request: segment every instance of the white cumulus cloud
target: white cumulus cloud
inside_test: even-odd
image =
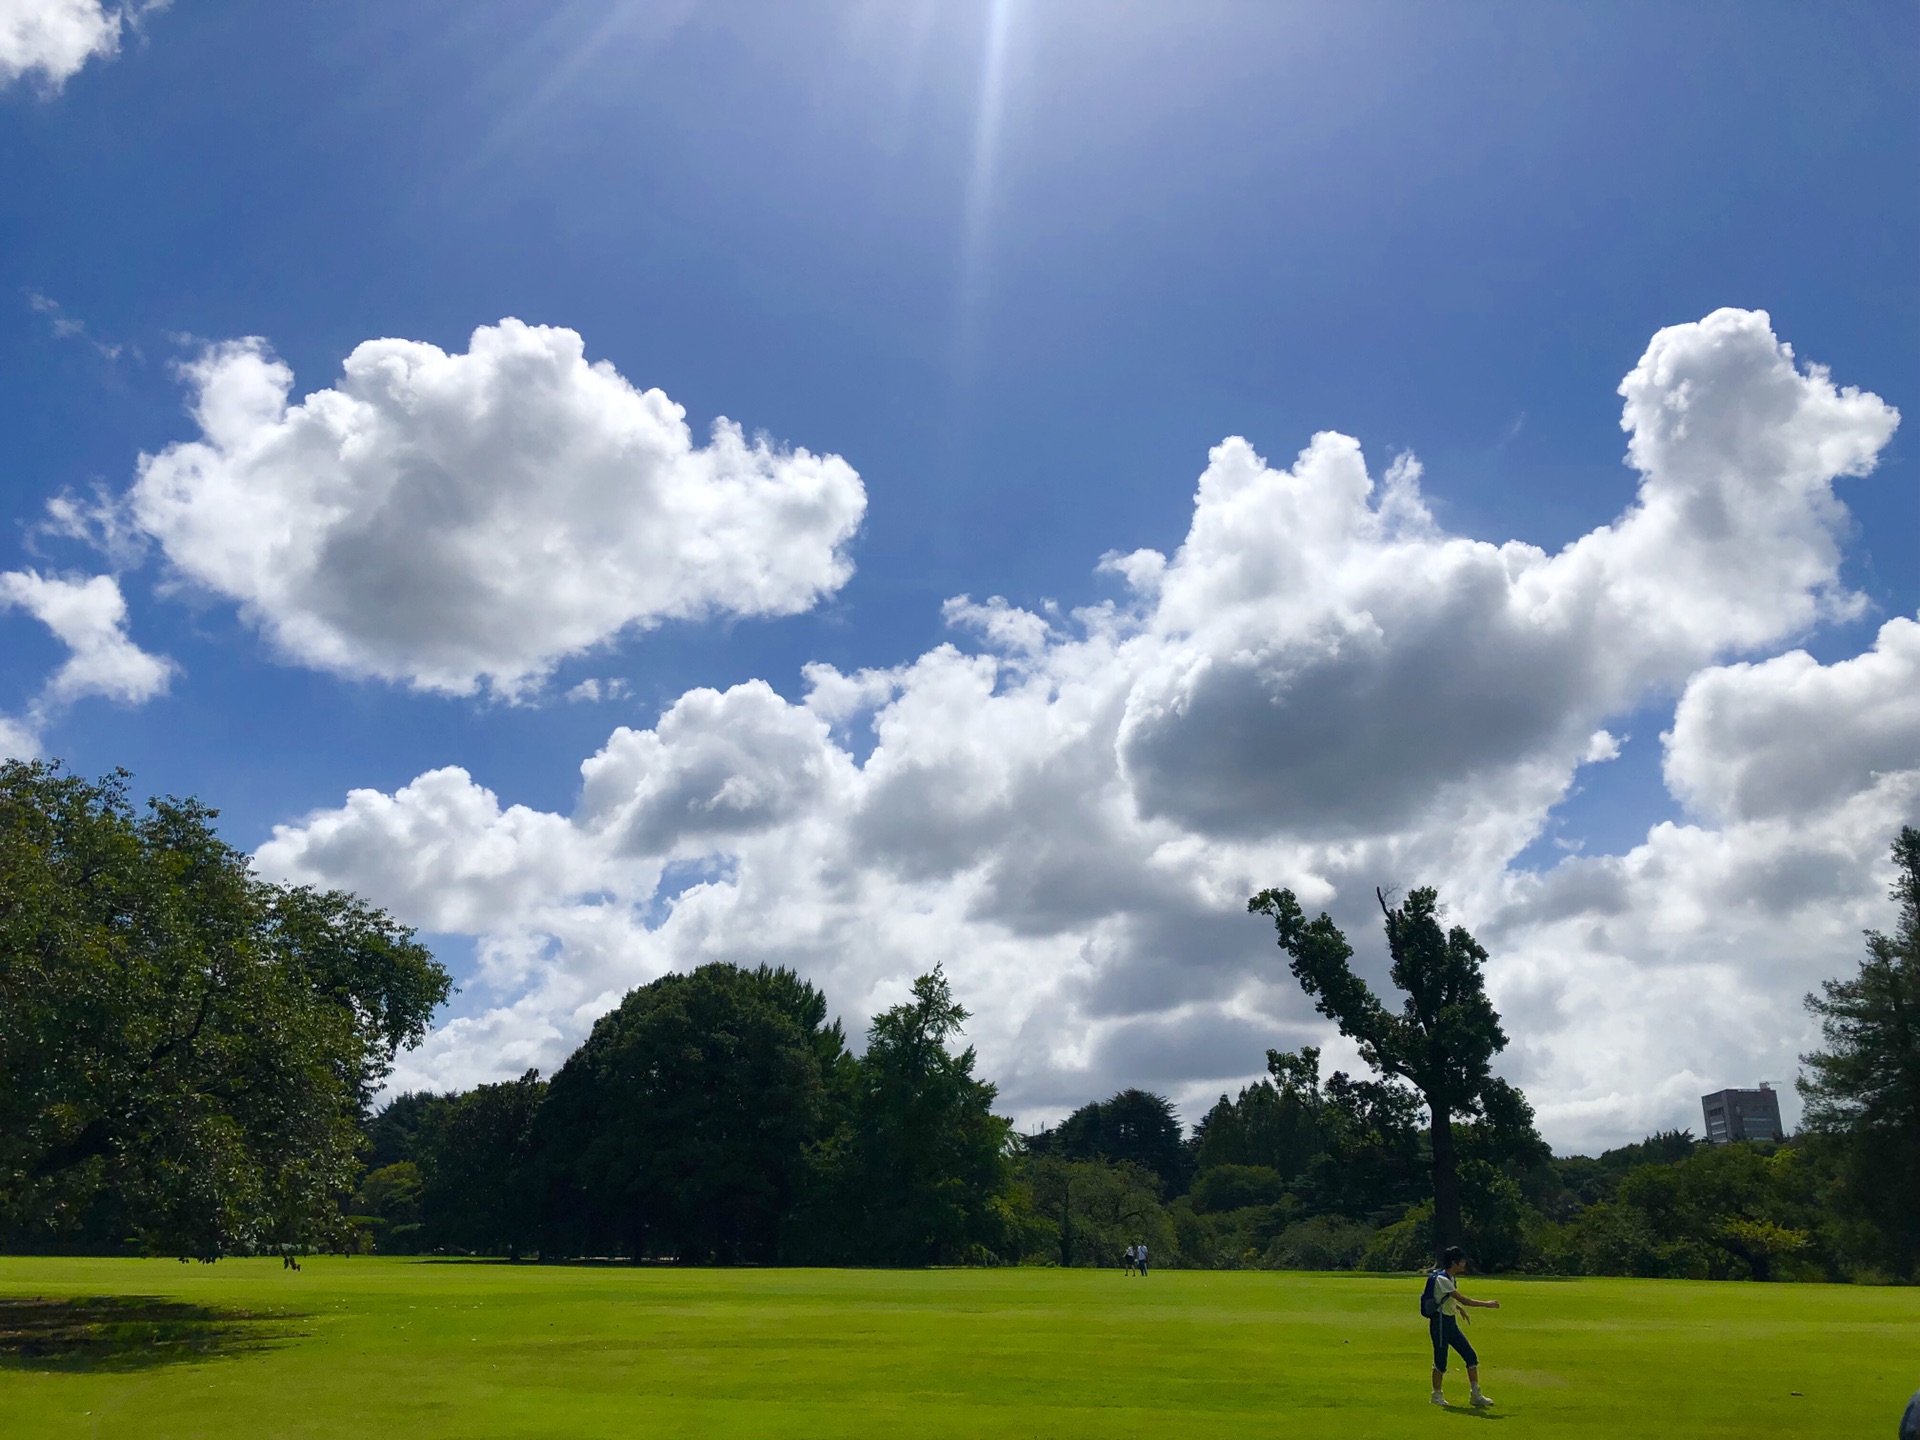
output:
[[[113,576],[73,577],[47,576],[34,571],[0,572],[0,612],[17,606],[41,621],[69,650],[68,658],[47,681],[24,719],[0,718],[0,747],[22,757],[38,753],[38,735],[45,721],[60,708],[85,697],[100,696],[130,705],[140,704],[166,691],[174,669],[172,661],[146,653],[127,636],[127,608],[117,580]]]
[[[46,698],[60,704],[95,694],[130,704],[139,704],[164,691],[172,672],[171,663],[142,651],[126,634],[127,608],[117,581],[110,575],[66,579],[27,571],[0,573],[0,604],[21,607],[39,619],[70,649],[69,658],[47,683]]]
[[[121,7],[102,4],[100,0],[0,0],[0,85],[6,85],[36,71],[47,85],[57,88],[93,58],[112,56],[117,50],[126,15]]]
[[[1491,981],[1520,1038],[1509,1060],[1561,1144],[1605,1143],[1682,1122],[1699,1090],[1779,1069],[1805,1037],[1798,994],[1851,962],[1854,936],[1884,887],[1875,856],[1920,789],[1910,716],[1912,623],[1890,623],[1873,654],[1830,667],[1769,651],[1862,604],[1840,584],[1841,478],[1867,473],[1898,420],[1890,406],[1798,364],[1758,312],[1724,311],[1659,333],[1621,388],[1635,487],[1618,518],[1557,552],[1445,534],[1421,500],[1419,465],[1404,456],[1375,484],[1355,440],[1323,433],[1282,470],[1236,438],[1214,448],[1179,549],[1105,558],[1131,598],[1064,617],[959,598],[945,612],[987,652],[942,645],[900,667],[849,674],[813,665],[798,704],[760,683],[683,695],[650,730],[620,728],[584,766],[581,799],[570,815],[509,811],[462,771],[443,771],[280,828],[257,858],[269,873],[355,886],[420,924],[479,936],[484,980],[477,1007],[405,1062],[407,1083],[465,1083],[557,1061],[628,985],[711,958],[791,963],[818,980],[855,1025],[938,962],[977,1013],[971,1032],[1016,1114],[1041,1117],[1130,1082],[1163,1087],[1191,1107],[1260,1067],[1265,1046],[1326,1038],[1244,898],[1262,885],[1287,883],[1345,923],[1379,978],[1373,887],[1432,883],[1495,950]],[[1582,767],[1619,753],[1606,721],[1673,692],[1682,696],[1667,748],[1668,777],[1696,822],[1658,827],[1628,856],[1572,857],[1542,876],[1513,867]],[[1794,726],[1831,758],[1810,782],[1788,773]]]
[[[778,448],[721,419],[704,445],[694,444],[682,409],[657,390],[638,390],[605,361],[589,363],[577,332],[507,320],[475,330],[465,354],[399,338],[367,341],[352,351],[338,384],[290,403],[294,375],[257,338],[214,346],[186,368],[203,437],[144,458],[128,503],[180,576],[234,600],[290,659],[336,672],[404,681],[418,688],[466,695],[483,683],[510,697],[539,684],[558,660],[669,619],[799,614],[842,586],[853,570],[845,551],[865,512],[861,479],[840,457]]]
[[[1689,823],[1662,823],[1626,855],[1570,859],[1542,877],[1515,877],[1500,919],[1502,973],[1521,1016],[1522,1062],[1556,1100],[1551,1118],[1565,1127],[1617,1133],[1689,1113],[1695,1097],[1724,1083],[1786,1082],[1813,1037],[1800,1001],[1820,980],[1852,968],[1864,929],[1890,923],[1888,841],[1902,824],[1920,823],[1920,623],[1899,617],[1884,623],[1870,651],[1826,666],[1798,650],[1760,662],[1707,668],[1689,680],[1664,743],[1667,785],[1689,810]]]
[[[11,759],[32,759],[40,753],[40,741],[36,732],[21,722],[5,715],[0,715],[0,760]]]

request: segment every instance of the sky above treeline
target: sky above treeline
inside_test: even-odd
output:
[[[1329,5],[432,0],[286,5],[0,0],[0,484],[0,749],[205,799],[266,876],[358,890],[422,931],[462,990],[395,1084],[445,1089],[556,1066],[630,986],[712,959],[791,965],[821,985],[852,1032],[944,964],[1004,1108],[1026,1128],[1128,1084],[1168,1093],[1190,1123],[1280,1048],[1324,1044],[1329,1067],[1359,1064],[1301,994],[1246,896],[1282,884],[1337,917],[1384,986],[1377,894],[1430,883],[1483,944],[1511,1043],[1500,1060],[1559,1149],[1595,1149],[1699,1121],[1702,1092],[1796,1075],[1808,989],[1857,965],[1862,928],[1889,924],[1887,842],[1920,815],[1920,187],[1920,13],[1911,4]]]

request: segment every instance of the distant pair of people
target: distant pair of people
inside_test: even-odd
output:
[[[1135,1243],[1127,1246],[1123,1252],[1124,1272],[1128,1275],[1138,1274],[1144,1278],[1148,1273],[1148,1246],[1144,1243]]]

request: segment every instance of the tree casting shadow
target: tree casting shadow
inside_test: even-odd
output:
[[[131,1371],[270,1349],[296,1336],[288,1323],[299,1317],[286,1311],[267,1316],[235,1309],[222,1309],[149,1296],[98,1296],[62,1298],[0,1297],[0,1368],[63,1371]]]

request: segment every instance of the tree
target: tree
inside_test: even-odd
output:
[[[1104,1102],[1094,1102],[1077,1109],[1055,1129],[1030,1139],[1028,1147],[1037,1153],[1054,1153],[1071,1160],[1103,1159],[1140,1165],[1154,1173],[1169,1194],[1184,1187],[1192,1162],[1183,1140],[1180,1122],[1171,1102],[1162,1096],[1135,1088],[1123,1090]]]
[[[1036,1216],[1055,1243],[1048,1247],[1061,1266],[1108,1267],[1119,1265],[1122,1251],[1130,1244],[1143,1241],[1163,1265],[1174,1258],[1174,1232],[1160,1199],[1158,1176],[1134,1162],[1097,1159],[1074,1160],[1043,1152],[1026,1157],[1021,1166]]]
[[[1269,1206],[1279,1203],[1286,1195],[1286,1180],[1278,1171],[1269,1166],[1227,1163],[1211,1167],[1201,1172],[1190,1196],[1193,1207],[1197,1213],[1226,1212],[1253,1206]]]
[[[297,971],[314,994],[350,1016],[357,1052],[342,1074],[355,1087],[359,1108],[363,1113],[390,1072],[395,1052],[419,1043],[432,1012],[448,997],[450,977],[408,930],[349,893],[301,887],[260,887],[267,901],[268,941],[280,962]]]
[[[535,1246],[539,1225],[539,1193],[533,1169],[535,1120],[549,1087],[533,1069],[513,1081],[479,1086],[468,1092],[443,1097],[430,1113],[422,1148],[420,1207],[423,1241],[427,1247],[518,1258],[522,1250]]]
[[[150,1251],[212,1256],[243,1249],[332,1243],[345,1237],[341,1202],[354,1186],[363,1105],[401,1047],[417,1042],[449,987],[447,974],[409,931],[352,896],[267,885],[212,830],[216,812],[194,800],[158,799],[136,813],[123,771],[94,783],[45,762],[0,765],[0,1229],[14,1246],[99,1248],[134,1241]]]
[[[1223,1097],[1196,1128],[1194,1151],[1198,1167],[1203,1170],[1223,1163],[1272,1167],[1290,1182],[1298,1178],[1327,1147],[1326,1102],[1318,1077],[1318,1048],[1308,1046],[1297,1052],[1268,1051],[1268,1067],[1273,1079],[1243,1088],[1236,1101]]]
[[[715,963],[640,986],[596,1023],[588,1039],[555,1076],[536,1128],[546,1184],[547,1248],[558,1252],[671,1256],[701,1262],[780,1261],[782,1227],[805,1191],[816,1148],[832,1128],[829,1079],[846,1052],[840,1026],[826,1024],[826,1001],[791,970]]]
[[[1683,1161],[1638,1165],[1623,1177],[1609,1222],[1613,1231],[1647,1239],[1639,1253],[1623,1256],[1632,1273],[1766,1280],[1776,1278],[1781,1263],[1811,1249],[1820,1216],[1817,1197],[1798,1156],[1790,1148],[1771,1155],[1745,1143],[1702,1146]],[[1598,1244],[1588,1242],[1597,1269],[1611,1258]]]
[[[1423,1160],[1420,1143],[1418,1096],[1406,1086],[1394,1080],[1356,1080],[1337,1070],[1327,1079],[1320,1118],[1327,1138],[1325,1150],[1312,1161],[1300,1187],[1310,1209],[1380,1223],[1402,1213],[1424,1190],[1430,1191],[1431,1159]]]
[[[853,1225],[853,1255],[874,1264],[909,1265],[967,1262],[997,1251],[1005,1242],[1013,1184],[1009,1154],[1011,1125],[991,1112],[996,1087],[974,1077],[975,1053],[971,1046],[957,1053],[947,1048],[969,1013],[955,1001],[943,972],[938,968],[913,982],[912,999],[877,1016],[869,1029],[866,1054],[859,1060],[849,1138],[843,1149],[842,1212]]]
[[[1890,896],[1898,906],[1894,933],[1867,932],[1867,954],[1855,976],[1825,982],[1820,992],[1806,997],[1807,1008],[1820,1020],[1826,1048],[1800,1057],[1807,1068],[1797,1082],[1805,1103],[1804,1126],[1815,1133],[1840,1139],[1846,1148],[1847,1197],[1882,1230],[1894,1269],[1911,1276],[1920,1264],[1920,830],[1905,826],[1891,848],[1896,873]]]
[[[422,1174],[413,1160],[404,1160],[371,1169],[363,1179],[354,1200],[353,1223],[364,1228],[377,1254],[416,1254],[423,1248],[421,1216]]]
[[[1291,890],[1269,889],[1249,899],[1248,910],[1272,918],[1292,973],[1322,1013],[1359,1044],[1363,1059],[1381,1074],[1406,1080],[1419,1092],[1428,1109],[1436,1249],[1465,1239],[1453,1122],[1481,1114],[1492,1079],[1489,1061],[1508,1042],[1485,990],[1482,969],[1487,954],[1462,926],[1441,929],[1436,890],[1426,887],[1413,890],[1402,905],[1390,906],[1384,893],[1376,892],[1384,916],[1393,983],[1408,995],[1399,1015],[1389,1012],[1351,967],[1352,947],[1327,913],[1309,922]]]
[[[432,1113],[444,1098],[430,1091],[400,1093],[366,1121],[362,1128],[366,1139],[365,1162],[370,1172],[401,1162],[419,1162],[424,1147],[426,1126]]]

